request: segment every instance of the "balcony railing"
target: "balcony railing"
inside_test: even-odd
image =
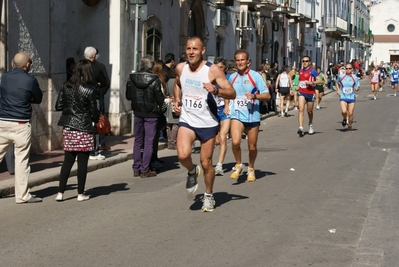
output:
[[[335,14],[327,14],[325,17],[325,30],[328,32],[338,31],[340,32],[347,33],[348,31],[348,22],[345,20],[336,16]]]
[[[279,6],[276,11],[282,13],[295,13],[297,10],[297,1],[295,0],[277,0],[276,2]]]

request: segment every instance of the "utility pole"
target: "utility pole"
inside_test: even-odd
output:
[[[139,15],[139,0],[136,0],[135,7],[135,25],[134,42],[134,63],[133,72],[135,72],[137,71],[138,53],[138,33]]]
[[[138,67],[139,47],[139,37],[138,39],[139,31],[139,24],[140,16],[139,12],[141,7],[141,15],[146,18],[147,16],[146,8],[143,8],[143,5],[145,5],[147,1],[145,0],[130,0],[130,14],[134,13],[134,19],[135,23],[134,32],[134,51],[133,68],[132,73],[138,71]],[[134,115],[132,110],[131,119],[131,134],[133,137],[134,133]],[[135,5],[135,11],[133,12],[132,5]],[[130,15],[130,20],[133,20],[132,16]]]

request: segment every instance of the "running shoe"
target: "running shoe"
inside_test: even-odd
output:
[[[230,176],[231,179],[238,179],[238,178],[241,174],[243,170],[243,168],[242,164],[236,164],[234,168],[233,167],[233,171]]]
[[[313,124],[309,124],[309,128],[308,132],[310,136],[311,135],[315,133],[314,132]]]
[[[283,118],[284,118],[284,113],[282,111],[280,117]]]
[[[255,171],[253,168],[248,168],[247,175],[247,181],[250,182],[254,182],[256,180]]]
[[[214,211],[215,201],[213,195],[205,195],[204,193],[204,197],[202,201],[203,201],[203,205],[201,209],[202,212],[210,212]]]
[[[376,100],[377,99],[375,95],[373,98],[373,100]]]
[[[288,109],[285,109],[284,113],[285,117],[288,117]]]
[[[347,126],[347,120],[345,119],[344,118],[341,124],[342,124],[342,128],[343,127]]]
[[[301,138],[302,137],[304,136],[303,127],[299,127],[297,131],[297,132]]]
[[[218,163],[215,167],[215,175],[223,176],[224,174],[223,167],[221,163]]]
[[[195,173],[193,174],[188,173],[186,185],[186,188],[187,192],[192,194],[197,190],[198,186],[197,179],[198,177],[201,173],[201,169],[197,164],[195,167]]]
[[[317,110],[320,110],[320,106],[318,104],[316,107]]]

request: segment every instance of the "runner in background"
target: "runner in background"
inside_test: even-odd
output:
[[[353,115],[355,107],[356,93],[359,89],[359,80],[356,75],[353,74],[353,68],[352,64],[348,63],[345,68],[347,73],[338,76],[336,85],[337,89],[337,93],[339,96],[342,118],[343,116],[342,127],[348,126],[348,131],[352,132]]]
[[[317,67],[317,71],[319,75],[318,77],[321,79],[322,83],[318,83],[315,85],[316,99],[316,109],[319,110],[320,108],[320,103],[322,99],[324,92],[324,87],[325,87],[327,83],[327,79],[325,75],[321,72],[321,67]]]
[[[394,64],[393,69],[391,72],[391,89],[394,90],[394,96],[395,98],[398,90],[399,74],[398,64]]]
[[[370,65],[369,70],[370,72],[369,77],[371,84],[371,90],[374,95],[373,98],[373,100],[376,100],[377,98],[379,83],[380,76],[381,74],[379,70],[375,68],[375,66],[374,65]]]

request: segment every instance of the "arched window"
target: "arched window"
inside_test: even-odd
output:
[[[152,55],[154,59],[161,59],[161,47],[162,35],[160,31],[159,31],[155,28],[151,28],[147,31],[146,48],[146,54],[148,55]]]

